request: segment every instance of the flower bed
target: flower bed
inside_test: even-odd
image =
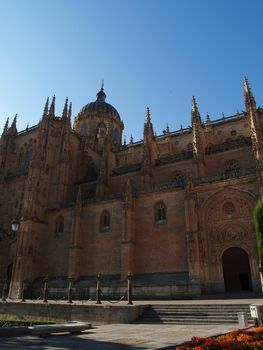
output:
[[[237,330],[229,333],[223,336],[216,338],[218,339],[193,337],[190,341],[183,344],[177,347],[176,346],[176,350],[188,350],[192,349],[197,350],[256,350],[263,349],[263,327],[258,327],[251,330]]]

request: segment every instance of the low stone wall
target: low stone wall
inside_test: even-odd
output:
[[[35,302],[13,302],[0,302],[0,313],[2,319],[11,318],[23,320],[24,319],[44,320],[67,321],[81,321],[103,323],[132,323],[139,317],[147,306],[148,305],[95,305],[75,304],[48,302],[49,303]]]

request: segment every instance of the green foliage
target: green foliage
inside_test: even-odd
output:
[[[255,227],[256,229],[256,234],[257,244],[259,256],[259,265],[263,267],[263,201],[258,201],[254,209],[253,215]]]
[[[0,327],[26,327],[34,325],[41,325],[46,324],[44,325],[50,324],[54,324],[54,322],[44,321],[38,321],[30,320],[32,321],[22,320],[0,320]]]

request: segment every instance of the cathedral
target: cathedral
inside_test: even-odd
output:
[[[24,288],[31,298],[41,297],[44,282],[47,278],[51,297],[62,298],[68,285],[68,281],[72,281],[74,297],[80,299],[93,298],[96,287],[96,276],[100,273],[102,290],[105,295],[117,298],[125,293],[127,275],[132,274],[133,292],[135,298],[186,298],[197,297],[203,294],[255,292],[260,291],[257,247],[252,215],[256,201],[263,198],[263,109],[257,106],[251,89],[245,77],[244,84],[244,97],[245,111],[213,121],[207,113],[205,121],[201,119],[196,100],[192,97],[191,126],[175,131],[166,130],[159,136],[155,134],[149,108],[147,108],[142,141],[122,142],[123,122],[117,110],[107,102],[103,86],[97,94],[95,101],[85,105],[71,122],[71,103],[66,99],[62,113],[59,117],[55,111],[55,96],[46,102],[41,120],[38,124],[17,132],[15,117],[10,126],[7,120],[0,140],[0,289],[7,283],[9,298],[20,298]]]

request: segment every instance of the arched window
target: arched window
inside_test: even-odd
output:
[[[232,218],[235,213],[235,207],[233,203],[228,201],[229,202],[224,203],[224,204],[222,208],[223,214],[225,218]]]
[[[116,143],[119,143],[119,132],[117,128],[115,128],[113,132],[113,137]]]
[[[20,170],[23,166],[24,155],[24,151],[22,150],[21,150],[19,155],[18,162],[18,167]]]
[[[187,145],[187,149],[189,152],[193,151],[193,144],[192,143],[188,143]]]
[[[100,222],[100,231],[102,232],[111,230],[110,229],[110,213],[106,210],[105,209],[101,215]]]
[[[64,218],[61,216],[59,216],[56,220],[55,232],[55,236],[61,236],[63,234],[64,230]]]
[[[226,178],[230,178],[237,177],[240,175],[240,167],[238,161],[234,160],[231,160],[227,162],[225,166],[225,174]]]
[[[80,135],[82,136],[86,136],[87,132],[87,125],[86,124],[82,124],[80,127]]]
[[[163,202],[159,202],[155,207],[155,220],[157,224],[161,224],[166,223],[167,218],[166,211],[166,207],[164,203]]]
[[[97,171],[95,165],[93,163],[89,163],[91,164],[88,164],[87,169],[87,179],[90,180],[96,180],[97,178]]]
[[[25,167],[28,167],[31,162],[32,158],[32,154],[33,154],[32,148],[28,148],[25,154],[25,157],[24,161]]]
[[[171,182],[174,186],[183,187],[184,187],[185,179],[185,178],[184,174],[180,171],[176,171],[171,177]]]

